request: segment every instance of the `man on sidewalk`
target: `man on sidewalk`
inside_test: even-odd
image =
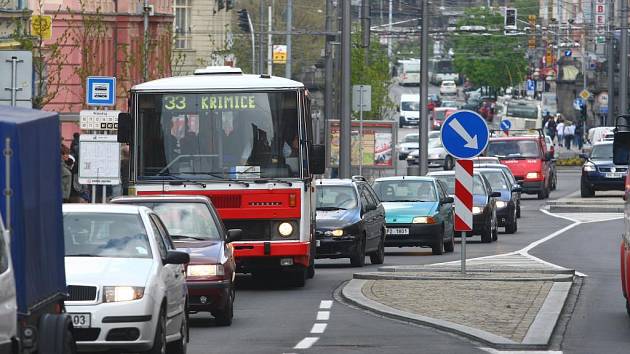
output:
[[[559,113],[557,119],[556,128],[558,139],[558,144],[561,148],[563,146],[564,132],[564,127],[565,125],[563,120]]]
[[[564,140],[564,146],[567,150],[571,150],[571,144],[573,141],[575,133],[575,126],[571,121],[567,121],[565,124],[563,129],[564,133],[563,132]]]

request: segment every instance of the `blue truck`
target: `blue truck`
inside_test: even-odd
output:
[[[64,242],[62,212],[60,132],[58,114],[28,109],[0,106],[0,165],[3,170],[0,174],[0,228],[2,232],[0,239],[0,353],[24,354],[28,353],[47,354],[76,353],[76,347],[71,319],[64,313],[64,300],[67,296],[64,260]]]

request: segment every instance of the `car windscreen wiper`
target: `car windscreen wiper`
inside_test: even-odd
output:
[[[67,254],[64,256],[71,257],[100,257],[102,256],[91,254]]]
[[[174,235],[170,234],[171,238],[178,240],[183,239],[190,239],[197,240],[201,241],[208,240],[208,238],[202,237],[191,236],[185,235]]]
[[[328,211],[341,210],[347,210],[347,208],[337,207],[317,207],[316,210]]]

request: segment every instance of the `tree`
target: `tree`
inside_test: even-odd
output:
[[[467,79],[477,86],[487,86],[497,89],[502,89],[520,84],[524,80],[527,73],[527,61],[525,56],[526,48],[526,37],[505,35],[503,31],[503,16],[486,8],[473,8],[466,11],[465,17],[458,22],[458,27],[465,26],[484,26],[486,30],[482,33],[465,33],[459,32],[454,35],[454,64],[457,71],[465,75]]]
[[[366,49],[361,47],[361,33],[357,29],[352,36],[351,65],[351,80],[353,85],[371,85],[371,105],[372,110],[369,112],[364,112],[364,119],[382,119],[383,115],[387,109],[392,107],[392,103],[389,97],[389,89],[391,82],[391,76],[389,70],[389,59],[386,51],[380,44],[377,36],[372,36],[369,48],[367,48],[367,59],[366,56]]]

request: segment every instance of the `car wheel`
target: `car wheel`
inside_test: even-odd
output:
[[[543,187],[543,188],[539,193],[538,191],[537,198],[540,200],[547,198],[549,195],[549,191],[547,187]]]
[[[628,315],[630,316],[630,303],[627,299],[626,301],[626,310]]]
[[[366,247],[365,236],[364,236],[360,238],[360,239],[354,254],[351,256],[350,261],[352,266],[357,267],[363,267],[365,264],[365,251]]]
[[[493,215],[493,225],[494,223],[492,234],[492,241],[497,241],[498,239],[498,222],[496,216],[496,211]]]
[[[292,273],[290,278],[291,284],[292,286],[300,288],[305,286],[307,277],[308,277],[308,272],[307,268],[301,267],[299,269],[293,272]]]
[[[312,264],[308,267],[307,272],[307,277],[310,279],[314,278],[315,274],[315,271],[314,264]]]
[[[484,243],[488,243],[492,242],[493,234],[493,229],[492,220],[491,218],[484,227],[484,228],[481,233],[481,242]]]
[[[435,255],[442,255],[444,252],[445,247],[444,246],[444,232],[445,234],[444,228],[439,238],[432,247],[432,254]]]
[[[516,216],[517,218],[521,218],[521,208],[520,203],[519,201],[517,207]]]
[[[550,190],[553,191],[557,189],[557,174],[555,173],[554,172],[552,180],[552,184]]]
[[[404,128],[404,124],[401,122],[399,122],[399,128]]]
[[[173,343],[167,345],[167,354],[187,354],[187,347],[189,340],[188,333],[189,335],[188,324],[188,316],[187,312],[184,312],[184,316],[180,330],[181,338]]]
[[[512,234],[516,233],[518,227],[517,224],[518,222],[516,209],[512,214],[512,216],[510,220],[507,220],[505,229],[506,233]]]
[[[592,197],[595,195],[595,191],[591,188],[583,181],[581,183],[580,190],[582,199],[583,198],[587,198]]]
[[[454,252],[454,232],[453,232],[449,241],[446,241],[444,244],[444,248],[445,252],[449,253]]]
[[[384,241],[385,237],[383,231],[383,235],[380,238],[379,245],[377,251],[374,252],[370,254],[370,260],[371,264],[383,264],[384,262],[385,253],[384,248]]]
[[[233,319],[233,306],[235,291],[233,287],[228,294],[228,298],[226,301],[226,305],[223,310],[212,312],[212,314],[215,318],[215,323],[219,326],[231,326]]]
[[[167,345],[166,332],[166,324],[165,313],[163,309],[160,313],[158,321],[155,332],[154,340],[152,348],[145,352],[145,354],[165,354],[167,353],[166,349]]]
[[[453,158],[449,155],[448,154],[445,158],[444,166],[444,170],[452,170],[454,167],[454,162]]]

